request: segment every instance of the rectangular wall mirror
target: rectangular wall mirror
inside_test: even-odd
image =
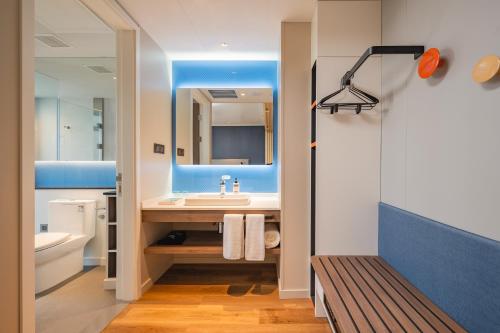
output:
[[[177,88],[176,93],[175,128],[176,148],[174,154],[176,154],[176,163],[180,165],[271,165],[273,161],[273,92],[271,88],[229,88],[225,89],[217,88]]]
[[[36,160],[41,161],[112,161],[116,159],[116,57],[36,57],[35,62],[35,120]],[[111,41],[115,36],[111,34]]]

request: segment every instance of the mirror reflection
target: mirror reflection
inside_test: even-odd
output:
[[[230,88],[226,89],[196,88],[178,88],[176,92],[176,152],[176,163],[182,165],[269,165],[273,163],[273,94],[271,88]]]
[[[40,57],[35,59],[35,114],[36,160],[86,161],[116,160],[116,148],[115,136],[116,129],[116,100],[115,96],[116,78],[116,58],[80,58]]]

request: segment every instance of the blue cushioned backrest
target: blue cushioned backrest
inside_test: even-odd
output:
[[[99,161],[93,162],[89,161],[77,162],[52,161],[54,162],[37,161],[35,164],[35,189],[102,189],[115,188],[116,163],[112,161]]]
[[[500,242],[489,239],[460,230],[382,203],[379,204],[379,255],[465,328],[471,332],[485,333],[490,332],[500,333]]]

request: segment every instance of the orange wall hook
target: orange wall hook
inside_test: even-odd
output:
[[[475,65],[472,72],[472,77],[475,82],[479,83],[483,83],[488,81],[494,78],[500,70],[500,57],[496,55],[487,55],[489,56],[482,57]]]
[[[439,66],[441,61],[441,57],[439,49],[435,48],[431,48],[424,52],[422,56],[418,66],[418,74],[422,79],[426,79],[432,76],[436,71]]]

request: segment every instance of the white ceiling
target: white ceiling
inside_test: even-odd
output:
[[[160,46],[171,60],[182,59],[258,59],[279,60],[281,21],[310,21],[312,17],[314,0],[150,0],[146,1],[130,0],[118,0],[126,10],[148,33]],[[220,43],[227,43],[228,47],[223,47]]]
[[[89,10],[77,0],[35,0],[35,35],[53,35],[70,46],[58,48],[50,47],[35,39],[35,55],[38,57],[115,57],[115,35],[113,31],[101,21]]]

